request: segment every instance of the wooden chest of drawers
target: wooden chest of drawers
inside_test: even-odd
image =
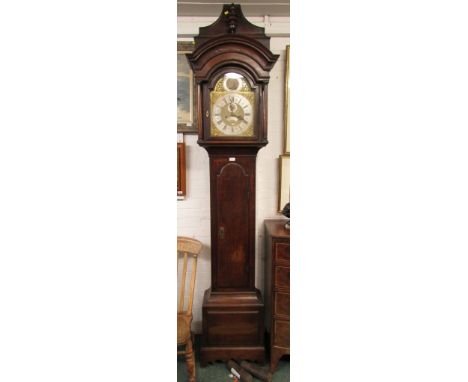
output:
[[[287,220],[265,220],[266,240],[265,294],[266,327],[269,332],[270,341],[271,372],[276,369],[279,359],[285,354],[290,354],[290,344],[289,340],[290,328],[290,239],[289,230],[285,229],[284,225]]]

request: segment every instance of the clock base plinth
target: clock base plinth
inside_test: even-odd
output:
[[[264,333],[264,305],[259,290],[240,292],[214,292],[210,288],[205,292],[203,304],[203,330],[200,359],[201,367],[206,366],[209,362],[220,361],[227,361],[231,359],[256,361],[264,365],[265,360]]]

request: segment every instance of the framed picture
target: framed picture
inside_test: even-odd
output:
[[[290,113],[289,106],[290,102],[289,81],[290,61],[289,63],[290,51],[290,45],[286,45],[285,78],[285,82],[284,105],[284,153],[289,155],[290,151]]]
[[[284,207],[290,200],[290,154],[284,154],[280,155],[279,162],[279,187],[278,208],[278,212],[281,212]]]
[[[194,47],[194,42],[177,41],[177,133],[197,133],[197,113],[195,91],[194,93],[195,85],[192,71],[185,54],[193,51]]]
[[[186,166],[185,147],[185,143],[177,143],[177,196],[186,196]]]

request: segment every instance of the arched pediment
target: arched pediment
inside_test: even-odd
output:
[[[279,55],[275,55],[261,43],[246,36],[228,34],[218,38],[214,38],[197,47],[193,53],[187,55],[188,59],[191,64],[195,77],[197,81],[202,81],[208,78],[215,72],[219,70],[224,66],[237,66],[251,73],[256,82],[268,82],[269,78],[269,73]]]

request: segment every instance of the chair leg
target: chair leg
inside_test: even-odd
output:
[[[195,373],[195,358],[192,338],[190,338],[187,343],[186,348],[186,361],[189,379],[188,378],[188,382],[196,382]]]

